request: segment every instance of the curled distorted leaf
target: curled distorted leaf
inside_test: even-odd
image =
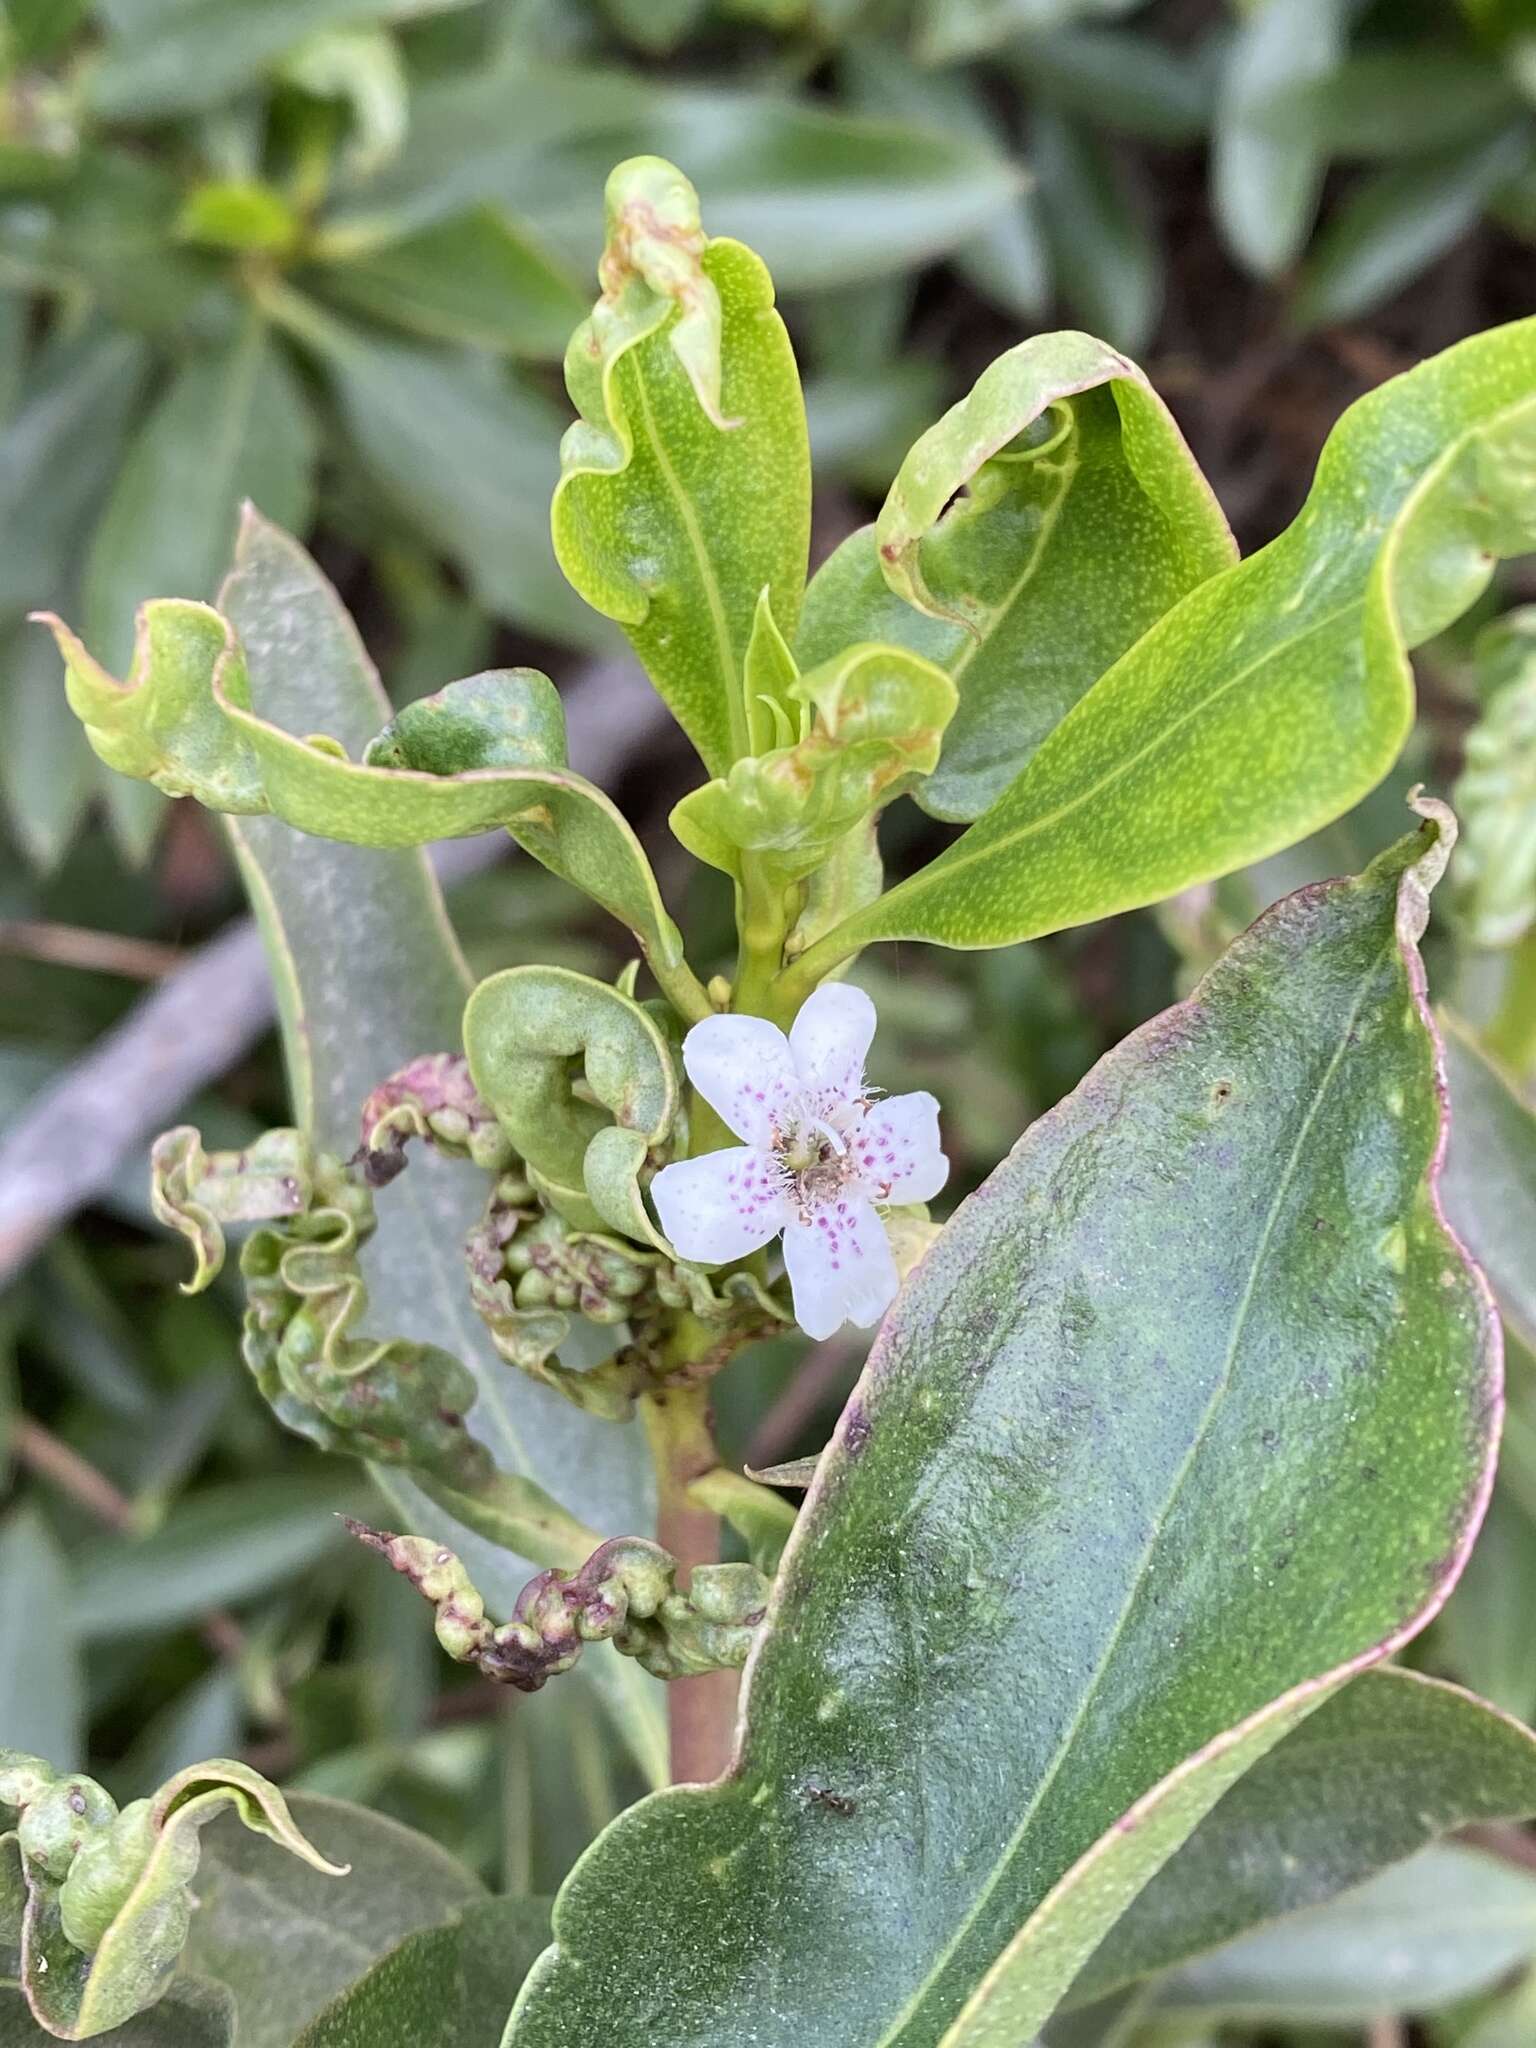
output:
[[[818,663],[852,640],[892,639],[931,658],[950,674],[960,694],[939,761],[918,795],[924,806],[943,818],[973,819],[1018,775],[1041,741],[1121,654],[1189,590],[1235,560],[1235,547],[1221,511],[1167,409],[1134,363],[1089,335],[1067,332],[1034,337],[997,358],[969,393],[920,438],[902,464],[875,524],[850,536],[812,580],[798,642],[801,659]]]
[[[1153,901],[1287,846],[1345,811],[1389,770],[1411,725],[1414,699],[1408,650],[1445,628],[1485,589],[1496,562],[1536,545],[1536,320],[1519,321],[1467,340],[1381,386],[1350,408],[1327,441],[1305,508],[1269,547],[1198,585],[1137,640],[1048,735],[1017,780],[936,860],[842,923],[802,956],[785,1001],[871,940],[907,937],[963,948],[1005,944]]]
[[[933,770],[956,700],[955,687],[941,667],[902,647],[870,643],[849,647],[790,684],[788,696],[811,722],[797,741],[735,762],[726,776],[689,793],[671,812],[672,829],[690,852],[731,874],[739,870],[741,852],[756,853],[787,879],[797,879],[819,866],[837,844],[884,804]]]
[[[637,1175],[670,1130],[679,1098],[671,1053],[657,1023],[643,1007],[617,989],[570,970],[528,966],[493,975],[476,987],[465,1011],[464,1040],[473,1080],[549,1200],[569,1222],[590,1230],[613,1229],[665,1250],[665,1243],[647,1216]],[[581,1059],[581,1088],[575,1084],[571,1062]]]
[[[136,1800],[120,1811],[110,1794],[88,1777],[55,1774],[42,1759],[0,1749],[0,1805],[18,1813],[13,1839],[26,1896],[20,1931],[20,1976],[33,2016],[49,2034],[77,2041],[107,2032],[156,2002],[167,1989],[188,1933],[202,1826],[231,1807],[246,1826],[330,1875],[345,1876],[345,1867],[328,1864],[295,1826],[280,1792],[242,1762],[219,1759],[178,1772],[152,1799]]]
[[[353,1534],[378,1551],[435,1606],[437,1640],[454,1660],[474,1665],[484,1676],[524,1691],[539,1690],[548,1678],[572,1668],[586,1642],[608,1640],[658,1678],[684,1677],[708,1670],[738,1668],[746,1659],[768,1606],[768,1580],[752,1564],[695,1565],[686,1594],[676,1586],[677,1560],[656,1544],[638,1537],[615,1538],[602,1545],[575,1571],[545,1570],[520,1591],[510,1620],[495,1625],[462,1562],[450,1551],[424,1538],[385,1535],[352,1521]]]
[[[1465,738],[1463,768],[1454,792],[1463,831],[1456,881],[1459,903],[1467,924],[1467,936],[1474,945],[1505,948],[1518,942],[1536,921],[1536,607],[1522,607],[1480,634],[1476,653],[1488,690],[1481,716]]]
[[[197,1129],[181,1125],[159,1136],[151,1149],[151,1206],[157,1219],[183,1236],[193,1248],[197,1265],[192,1280],[184,1284],[184,1292],[201,1292],[216,1276],[224,1260],[223,1225],[299,1215],[308,1207],[313,1195],[313,1161],[310,1148],[300,1133],[291,1129],[269,1130],[241,1151],[206,1153]]]
[[[1305,890],[1271,910],[1183,1003],[1118,1046],[960,1209],[905,1286],[817,1471],[750,1670],[736,1763],[716,1787],[658,1796],[616,1822],[576,1869],[556,1906],[554,1940],[514,2008],[509,2048],[546,2048],[585,2037],[648,2048],[660,2012],[671,2035],[726,2047],[805,2036],[824,2048],[1013,2048],[1033,2038],[1120,1913],[1249,1766],[1355,1675],[1388,1657],[1434,1613],[1465,1557],[1490,1485],[1499,1414],[1498,1340],[1491,1303],[1442,1224],[1434,1188],[1443,1121],[1417,945],[1453,826],[1442,810],[1360,877]]]
[[[419,1056],[373,1089],[364,1104],[361,1119],[363,1156],[360,1162],[370,1183],[381,1186],[404,1167],[406,1141],[418,1137],[446,1156],[463,1158],[498,1175],[516,1167],[510,1140],[472,1083],[465,1057],[454,1052]]]
[[[553,685],[535,670],[501,670],[466,679],[400,712],[354,762],[334,739],[287,733],[254,710],[244,651],[232,626],[210,606],[165,598],[141,608],[132,665],[124,682],[109,676],[62,620],[43,614],[64,657],[70,701],[98,754],[114,768],[223,812],[273,814],[315,836],[372,847],[406,847],[505,826],[535,858],[582,889],[633,931],[658,975],[682,971],[682,946],[637,839],[619,811],[599,789],[565,767],[563,726]]]
[[[680,173],[657,158],[639,157],[618,166],[607,183],[607,243],[599,273],[604,293],[567,352],[565,378],[581,419],[567,431],[552,513],[556,553],[566,576],[591,606],[622,624],[651,677],[714,775],[752,748],[742,671],[760,595],[766,588],[780,629],[791,634],[799,613],[809,541],[810,477],[803,404],[792,351],[762,262],[739,242],[704,237],[696,193]]]

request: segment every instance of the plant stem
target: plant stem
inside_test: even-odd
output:
[[[737,971],[732,998],[733,1011],[772,1017],[775,1022],[785,1023],[771,999],[780,972],[785,941],[792,919],[790,889],[767,874],[760,861],[751,855],[743,855],[737,912],[740,940]]]
[[[704,1384],[661,1386],[641,1398],[640,1408],[655,1466],[658,1498],[657,1540],[691,1576],[693,1566],[719,1561],[720,1517],[688,1499],[693,1482],[720,1464],[710,1425],[708,1391]],[[676,1783],[706,1782],[722,1774],[730,1759],[734,1732],[737,1673],[723,1670],[672,1681],[668,1688],[672,1780]],[[675,1344],[679,1362],[702,1342],[706,1348],[711,1336],[689,1315],[680,1316]]]

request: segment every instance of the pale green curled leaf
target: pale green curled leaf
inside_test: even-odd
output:
[[[486,1904],[486,1889],[466,1867],[428,1837],[384,1815],[331,1798],[299,1793],[291,1798],[292,1811],[307,1835],[333,1860],[350,1865],[347,1883],[332,1883],[297,1861],[274,1858],[226,1815],[204,1833],[204,1854],[196,1888],[199,1902],[185,1952],[185,1967],[229,1987],[238,2006],[238,2048],[291,2048],[306,2026],[375,1963],[420,1930],[446,1925]]]
[[[942,667],[902,647],[863,642],[842,650],[789,684],[785,694],[807,728],[795,742],[737,760],[725,777],[709,782],[682,799],[671,814],[672,831],[695,856],[739,877],[742,853],[762,855],[763,865],[785,880],[798,880],[824,864],[836,846],[886,803],[932,772],[956,704],[956,688]]]
[[[1520,1819],[1536,1812],[1536,1734],[1460,1688],[1404,1670],[1387,1667],[1364,1675],[1332,1696],[1238,1781],[1134,1900],[1074,1982],[1066,2004],[1075,2008],[1139,1979],[1147,1979],[1272,1920],[1323,1903],[1422,1849],[1433,1837],[1473,1823]]]
[[[1018,780],[939,858],[817,943],[796,970],[807,985],[869,941],[907,937],[963,948],[1005,944],[1151,902],[1287,846],[1341,814],[1388,772],[1411,726],[1414,698],[1408,650],[1447,626],[1485,589],[1496,561],[1536,546],[1536,319],[1476,335],[1389,382],[1351,407],[1327,441],[1307,504],[1289,529],[1265,549],[1193,590],[1135,643],[1050,734]]]
[[[98,754],[109,766],[222,812],[273,815],[309,834],[363,846],[400,849],[504,826],[532,854],[630,927],[660,975],[682,966],[682,946],[635,834],[609,798],[566,766],[563,719],[552,683],[536,670],[497,670],[457,682],[397,715],[354,762],[333,736],[297,736],[259,714],[254,706],[244,647],[231,624],[211,606],[166,599],[141,607],[133,661],[123,682],[109,675],[62,620],[43,614],[65,659],[69,699]]]
[[[1159,2012],[1233,2021],[1362,2026],[1386,2011],[1417,2017],[1493,1986],[1536,1955],[1536,1874],[1470,1847],[1442,1843],[1324,1906],[1296,1914],[1184,1967],[1159,1993]]]
[[[1107,668],[1184,594],[1236,559],[1225,519],[1168,411],[1134,363],[1088,335],[1067,332],[1034,337],[996,359],[970,393],[919,439],[901,466],[876,523],[849,537],[812,580],[796,648],[807,665],[823,662],[853,640],[890,639],[926,655],[947,670],[960,694],[936,770],[921,787],[918,800],[938,817],[972,820],[1016,778],[1040,743]]]
[[[309,839],[275,818],[254,817],[233,828],[241,869],[273,966],[295,1117],[318,1148],[345,1158],[359,1142],[359,1110],[374,1089],[425,1051],[456,1048],[469,981],[430,871],[420,852],[361,848]],[[471,1426],[500,1471],[557,1486],[568,1509],[603,1534],[652,1526],[654,1511],[648,1458],[638,1433],[609,1429],[511,1373],[494,1348],[464,1286],[463,1246],[485,1202],[483,1176],[430,1153],[412,1165],[381,1209],[367,1277],[379,1327],[438,1346],[471,1367],[478,1389]],[[318,723],[356,755],[389,716],[389,702],[336,593],[300,545],[253,514],[243,526],[234,568],[218,599],[244,646],[258,700],[279,723],[301,730]],[[373,1470],[399,1521],[441,1539],[466,1559],[490,1598],[509,1606],[529,1568],[510,1548],[511,1527],[483,1536],[395,1468]],[[665,1727],[656,1687],[634,1665],[604,1655],[587,1667],[608,1702],[622,1702],[621,1732],[653,1781],[665,1771]],[[495,1504],[483,1493],[474,1504],[482,1529]],[[275,2043],[288,2048],[297,2025]]]
[[[570,970],[532,966],[505,970],[479,983],[466,1008],[462,1035],[477,1092],[494,1111],[535,1182],[567,1221],[584,1228],[617,1230],[650,1245],[666,1248],[646,1213],[637,1176],[670,1131],[678,1104],[678,1084],[668,1044],[650,1013],[620,990]],[[580,1090],[572,1061],[581,1060]]]
[[[16,1840],[27,1897],[21,1929],[20,1976],[33,2017],[56,2038],[79,2040],[105,2033],[155,2003],[166,1990],[179,1961],[191,1919],[202,1828],[222,1810],[232,1807],[244,1826],[333,1877],[345,1877],[347,1868],[329,1863],[298,1829],[280,1792],[244,1763],[220,1759],[179,1772],[154,1796],[122,1808],[93,1780],[74,1774],[59,1776],[41,1759],[6,1749],[0,1752],[0,1806],[16,1813]]]
[[[1491,1303],[1441,1223],[1433,1184],[1443,1122],[1416,944],[1447,849],[1448,813],[1352,879],[1287,898],[1238,942],[1193,995],[1111,1052],[956,1214],[899,1296],[808,1495],[749,1674],[739,1758],[718,1787],[660,1796],[616,1822],[573,1873],[555,1909],[555,1940],[514,2009],[508,2048],[652,2043],[655,2021],[718,2048],[805,2037],[823,2048],[1013,2048],[1032,2039],[1120,1912],[1246,1769],[1352,1676],[1384,1659],[1426,1622],[1455,1580],[1488,1495],[1499,1412],[1499,1348]]]
[[[208,1154],[196,1129],[182,1125],[158,1137],[151,1151],[151,1206],[158,1221],[182,1235],[193,1249],[196,1264],[192,1280],[183,1283],[183,1292],[198,1293],[211,1283],[222,1266],[225,1249],[223,1225],[301,1214],[309,1205],[313,1191],[313,1160],[299,1133],[286,1129],[265,1132],[245,1151]]]
[[[1536,1111],[1496,1063],[1489,1058],[1465,1024],[1454,1017],[1443,1019],[1446,1069],[1452,1105],[1451,1132],[1444,1177],[1444,1200],[1448,1217],[1491,1281],[1505,1324],[1528,1349],[1536,1349],[1536,1196]]]
[[[1536,923],[1536,605],[1509,613],[1479,635],[1477,657],[1487,692],[1481,715],[1464,740],[1464,764],[1453,793],[1464,834],[1456,878],[1458,899],[1470,944],[1489,947],[1514,946]]]
[[[607,185],[607,244],[600,268],[603,296],[573,337],[566,359],[566,381],[580,417],[564,437],[552,517],[556,553],[565,574],[589,605],[622,625],[654,682],[714,775],[752,749],[742,671],[760,596],[765,589],[780,631],[793,635],[803,591],[809,542],[810,467],[798,373],[766,269],[746,246],[704,234],[694,188],[667,163],[643,156],[617,166]]]
[[[322,2010],[298,2038],[292,2048],[497,2048],[507,2012],[529,1968],[548,1940],[549,1903],[546,1899],[503,1897],[473,1905],[447,1925],[417,1931],[384,1956]]]

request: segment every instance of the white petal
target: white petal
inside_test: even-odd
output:
[[[784,1251],[797,1322],[812,1338],[828,1338],[847,1320],[865,1329],[876,1324],[897,1293],[898,1275],[892,1251],[884,1229],[870,1202],[851,1194],[813,1210],[809,1221],[792,1220],[784,1230]]]
[[[768,1242],[783,1225],[791,1210],[771,1162],[752,1147],[730,1148],[665,1166],[654,1178],[649,1190],[663,1230],[681,1257],[709,1266],[734,1262]]]
[[[849,1141],[863,1190],[876,1202],[912,1203],[930,1200],[940,1192],[948,1178],[949,1164],[940,1146],[937,1099],[929,1093],[920,1090],[875,1103],[866,1114],[860,1132]]]
[[[807,999],[790,1030],[789,1043],[797,1070],[805,1082],[846,1100],[861,1093],[865,1060],[876,1029],[876,1007],[865,992],[846,983],[826,983]]]
[[[776,1026],[764,1019],[742,1015],[721,1015],[708,1018],[693,1026],[684,1040],[683,1057],[688,1078],[734,1133],[751,1144],[766,1143],[773,1118],[785,1119],[799,1092],[788,1040]]]

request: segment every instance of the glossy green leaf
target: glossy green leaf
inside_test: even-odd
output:
[[[1355,318],[1405,285],[1465,234],[1495,192],[1530,159],[1530,143],[1522,128],[1505,128],[1447,153],[1372,173],[1355,186],[1317,237],[1299,273],[1291,314],[1303,326],[1320,326]]]
[[[299,2036],[292,2048],[499,2048],[506,2016],[527,1971],[548,1940],[549,1902],[523,1898],[500,1898],[476,1905],[448,1925],[411,1934],[322,2011]]]
[[[1536,1276],[1530,1250],[1536,1242],[1536,1113],[1458,1019],[1445,1020],[1446,1071],[1453,1111],[1444,1182],[1445,1207],[1450,1221],[1489,1276],[1505,1323],[1528,1349],[1536,1349]]]
[[[1029,164],[1037,182],[1039,208],[1059,290],[1082,324],[1127,351],[1136,352],[1150,341],[1160,308],[1163,288],[1161,258],[1140,202],[1099,133],[1051,106],[1036,107],[1030,125]]]
[[[1240,1778],[1126,1910],[1073,1985],[1068,2002],[1073,2008],[1101,1998],[1125,1983],[1155,1975],[1273,1920],[1323,1903],[1423,1848],[1433,1837],[1471,1823],[1522,1818],[1536,1811],[1536,1735],[1458,1688],[1405,1670],[1385,1669],[1366,1674],[1340,1690]],[[1468,1583],[1465,1574],[1446,1612],[1454,1612]],[[1469,1573],[1488,1539],[1485,1525]]]
[[[17,1508],[0,1527],[0,1747],[47,1755],[61,1771],[73,1769],[84,1759],[84,1674],[73,1604],[73,1591],[66,1563],[48,1527],[33,1507]]]
[[[476,353],[378,338],[288,291],[268,297],[269,308],[321,362],[341,418],[363,466],[405,522],[459,567],[481,605],[561,642],[590,646],[598,636],[593,619],[563,582],[551,553],[546,508],[557,474],[556,449],[564,415],[541,391],[512,368]]]
[[[617,167],[608,183],[604,297],[570,342],[565,378],[582,419],[566,433],[552,517],[556,554],[568,579],[594,609],[618,621],[711,772],[719,775],[752,747],[742,672],[759,600],[766,589],[778,630],[790,636],[797,621],[809,546],[810,468],[798,374],[767,271],[749,248],[704,236],[694,189],[669,164],[641,157]]]
[[[272,958],[295,1114],[322,1146],[346,1157],[356,1146],[361,1105],[376,1084],[426,1048],[455,1048],[468,980],[430,871],[419,853],[359,848],[309,839],[275,819],[245,819],[235,829],[236,852]],[[481,1391],[470,1424],[501,1470],[544,1479],[578,1517],[608,1533],[650,1528],[654,1518],[648,1460],[637,1435],[594,1420],[507,1369],[474,1312],[465,1282],[461,1248],[484,1203],[482,1179],[461,1165],[428,1156],[418,1159],[381,1200],[369,1286],[380,1326],[441,1345],[472,1368]],[[352,749],[361,749],[389,706],[338,597],[303,550],[270,525],[248,518],[220,602],[241,636],[257,697],[280,719],[304,730],[317,721]],[[495,1608],[508,1612],[528,1573],[525,1563],[460,1523],[396,1471],[380,1481],[403,1525],[439,1538],[460,1555]],[[664,1727],[658,1688],[631,1662],[596,1652],[583,1668],[624,1706],[625,1737],[653,1778],[664,1770]]]
[[[1413,691],[1407,651],[1455,619],[1485,589],[1495,560],[1536,544],[1536,322],[1518,322],[1456,346],[1357,402],[1329,436],[1306,507],[1278,541],[1191,591],[1119,660],[1044,742],[1022,775],[948,851],[813,947],[799,965],[806,981],[874,938],[910,937],[966,947],[1007,943],[1155,900],[1292,843],[1348,809],[1389,770],[1412,723]]]
[[[471,1873],[427,1837],[383,1815],[313,1794],[297,1794],[290,1803],[297,1823],[330,1860],[350,1866],[347,1879],[331,1882],[291,1859],[279,1859],[225,1818],[207,1829],[197,1887],[200,1902],[186,1948],[186,1968],[229,1986],[239,2010],[239,2048],[292,2048],[305,2027],[379,1960],[421,1929],[443,1926],[484,1903],[485,1890]]]
[[[1160,1995],[1160,2011],[1232,2019],[1361,2026],[1383,2013],[1419,2014],[1436,2010],[1495,1983],[1536,1954],[1536,1875],[1473,1849],[1441,1844],[1335,1901],[1262,1930],[1181,1970]]]
[[[458,343],[536,359],[560,359],[571,332],[585,312],[585,301],[571,279],[515,220],[492,206],[483,206],[395,241],[349,253],[344,243],[335,250],[319,281],[325,297],[388,324],[410,330],[433,340]]]
[[[168,596],[209,599],[230,559],[243,501],[252,500],[277,524],[301,530],[308,524],[313,495],[314,435],[294,372],[261,323],[253,321],[235,341],[192,357],[176,375],[131,443],[94,535],[84,570],[83,604],[86,635],[113,669],[125,665],[132,650],[134,612],[146,599]]]
[[[1439,1222],[1432,1182],[1442,1125],[1414,942],[1445,854],[1443,815],[1353,880],[1288,898],[1237,944],[1189,1001],[1124,1041],[960,1210],[907,1283],[817,1472],[750,1672],[739,1759],[717,1788],[661,1796],[619,1820],[577,1868],[555,1908],[555,1945],[519,1997],[508,2048],[548,2048],[599,2033],[617,2048],[654,2040],[656,2022],[719,2047],[806,2036],[829,2048],[1013,2047],[1032,2038],[1121,1910],[1243,1771],[1348,1678],[1386,1656],[1430,1616],[1460,1567],[1490,1482],[1500,1375],[1491,1306]]]
[[[809,667],[855,640],[881,638],[912,646],[945,668],[960,691],[937,769],[921,786],[923,808],[947,819],[974,819],[1017,777],[1039,745],[1091,685],[1185,593],[1232,562],[1236,551],[1222,514],[1167,410],[1134,364],[1089,336],[1067,332],[1028,340],[996,359],[968,395],[921,437],[902,464],[876,523],[850,536],[819,571],[808,593],[797,647]]]
[[[251,668],[236,625],[210,606],[156,599],[142,607],[127,680],[113,678],[63,623],[44,614],[65,657],[69,698],[100,758],[120,772],[233,815],[273,814],[306,834],[372,848],[405,848],[506,826],[525,848],[628,925],[663,980],[682,967],[681,939],[664,908],[638,839],[609,798],[564,765],[564,733],[557,695],[546,677],[533,670],[497,670],[453,684],[397,716],[365,746],[363,761],[348,760],[336,735],[300,737],[254,710]],[[263,706],[285,702],[284,687],[261,679],[254,693]],[[318,707],[301,698],[292,711],[306,726]]]
[[[1275,93],[1329,76],[1342,53],[1344,0],[1254,0],[1235,24],[1225,53],[1217,93],[1211,145],[1212,203],[1220,233],[1237,259],[1260,277],[1275,277],[1293,262],[1305,243],[1314,219],[1328,157],[1313,135],[1294,126],[1282,127],[1263,118]]]
[[[835,847],[889,801],[934,772],[957,699],[955,686],[941,666],[908,649],[860,640],[789,683],[785,693],[809,726],[801,738],[735,762],[727,776],[696,789],[673,808],[670,822],[675,835],[696,855],[729,873],[739,874],[743,855],[756,855],[777,876],[796,880],[823,866]]]
[[[155,2006],[111,2031],[111,2048],[234,2048],[236,2037],[235,2003],[225,1987],[203,1979],[181,1978]],[[30,2015],[23,1993],[0,1987],[0,2048],[44,2048],[58,2036],[45,2032]]]

